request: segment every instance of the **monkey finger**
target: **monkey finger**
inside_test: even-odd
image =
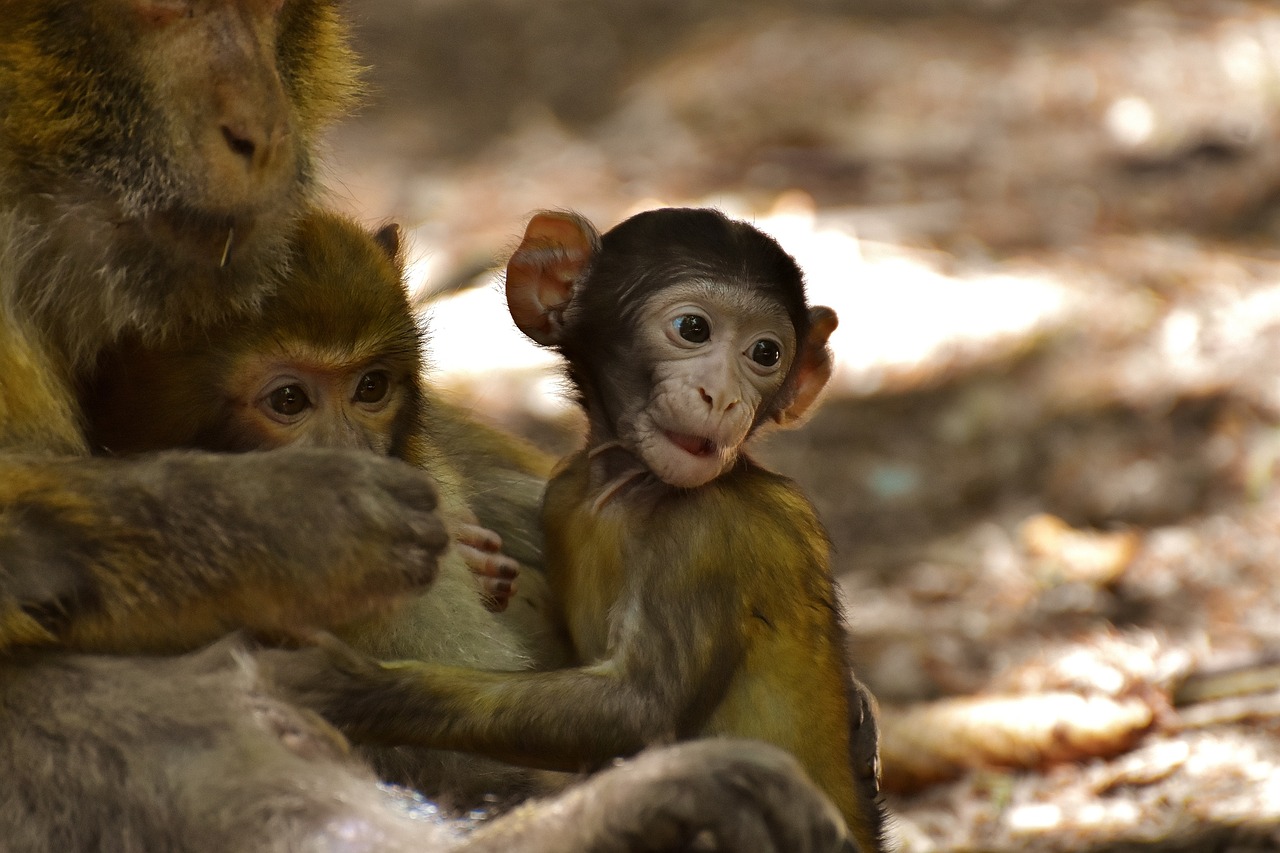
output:
[[[332,635],[324,632],[314,632],[309,638],[312,643],[295,648],[267,648],[253,651],[252,656],[259,670],[274,687],[291,700],[322,714],[331,715],[350,704],[352,696],[366,694],[387,679],[387,666],[374,659],[361,654]]]
[[[383,666],[378,660],[361,653],[331,633],[324,631],[314,631],[312,637],[316,646],[324,651],[334,666],[349,674],[365,676],[374,676],[383,672]]]
[[[323,632],[316,628],[295,626],[276,626],[266,627],[248,626],[232,632],[229,636],[238,636],[247,648],[263,648],[296,649],[320,645],[320,636]]]
[[[514,581],[487,578],[482,580],[482,587],[486,608],[492,612],[503,612],[508,606],[516,591],[516,585]]]
[[[466,545],[481,551],[492,552],[499,552],[502,547],[502,539],[496,532],[475,524],[461,524],[456,526],[454,533],[455,540],[461,545]]]
[[[501,580],[514,581],[520,574],[520,564],[504,554],[481,551],[466,545],[458,545],[456,549],[472,573],[482,578],[492,578]]]

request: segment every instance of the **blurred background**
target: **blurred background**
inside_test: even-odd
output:
[[[664,204],[711,204],[769,231],[806,267],[812,299],[837,309],[839,371],[821,412],[801,429],[765,438],[757,455],[801,483],[828,523],[845,598],[854,666],[882,702],[885,782],[903,850],[1280,850],[1280,491],[1280,8],[1269,2],[1201,0],[794,0],[347,0],[369,68],[367,106],[330,138],[330,200],[369,221],[399,220],[412,235],[411,283],[425,306],[438,382],[480,412],[558,454],[575,447],[577,420],[562,400],[554,363],[513,330],[493,276],[536,208],[575,208],[605,229],[636,210]]]

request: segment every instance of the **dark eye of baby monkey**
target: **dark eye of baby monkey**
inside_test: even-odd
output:
[[[681,338],[693,343],[702,343],[709,340],[711,332],[709,323],[706,318],[695,314],[686,314],[674,319],[674,325]]]
[[[375,371],[364,375],[358,385],[355,398],[358,402],[369,403],[375,403],[381,401],[387,394],[389,387],[389,379],[385,371]]]
[[[781,358],[781,348],[776,342],[768,339],[760,339],[753,344],[750,353],[750,358],[756,363],[764,367],[772,367],[778,364]]]
[[[298,385],[287,385],[272,391],[268,398],[268,404],[273,411],[283,415],[289,416],[298,414],[310,406],[310,402],[304,390]]]

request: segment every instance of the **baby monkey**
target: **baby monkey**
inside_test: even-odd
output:
[[[83,396],[92,445],[116,455],[180,448],[233,452],[271,449],[290,445],[371,450],[427,469],[441,481],[443,507],[459,553],[480,580],[491,609],[503,610],[512,595],[519,565],[502,554],[499,536],[477,524],[453,496],[448,467],[424,432],[423,344],[401,278],[402,261],[399,228],[391,224],[372,234],[339,216],[314,210],[303,218],[293,239],[288,274],[255,317],[154,346],[127,342],[102,355]]]
[[[535,214],[507,269],[506,294],[514,321],[533,341],[559,350],[589,421],[587,447],[565,462],[548,485],[543,512],[551,581],[577,656],[585,664],[627,672],[635,655],[652,660],[636,692],[637,701],[667,704],[667,736],[729,735],[759,738],[789,749],[836,804],[863,850],[883,847],[883,816],[877,800],[875,726],[865,688],[852,679],[828,555],[828,540],[813,508],[792,482],[759,466],[743,452],[744,443],[765,423],[790,424],[806,414],[833,370],[827,342],[838,321],[831,308],[807,306],[801,270],[776,242],[749,225],[706,209],[666,209],[637,214],[602,236],[576,214]]]
[[[711,210],[672,209],[639,214],[600,237],[587,221],[570,214],[536,214],[507,268],[506,289],[512,317],[527,335],[562,352],[590,425],[586,448],[561,464],[546,490],[543,514],[548,579],[576,660],[574,667],[538,672],[481,672],[414,661],[378,664],[346,655],[343,680],[332,678],[333,668],[279,673],[301,700],[339,724],[355,739],[472,751],[530,766],[572,771],[597,767],[656,743],[713,735],[749,736],[789,749],[838,807],[862,851],[883,850],[884,817],[877,799],[877,742],[869,694],[852,678],[829,559],[829,542],[813,508],[792,482],[755,464],[743,452],[743,443],[766,422],[793,423],[813,404],[833,369],[826,342],[837,321],[831,309],[806,305],[801,270],[773,239]],[[364,711],[395,706],[394,719]]]

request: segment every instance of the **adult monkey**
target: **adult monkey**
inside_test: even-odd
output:
[[[8,450],[0,464],[0,649],[15,643],[47,643],[96,651],[187,650],[241,623],[264,627],[351,618],[389,594],[431,580],[435,556],[445,544],[429,484],[412,471],[361,455],[321,454],[247,462],[171,455],[128,466],[45,457],[84,451],[72,381],[111,340],[128,331],[155,339],[188,334],[211,322],[248,311],[270,290],[295,212],[311,186],[310,141],[353,97],[351,60],[331,4],[146,0],[10,2],[0,7],[0,296],[4,308],[0,355],[0,444]],[[290,493],[313,497],[305,513],[281,511],[277,496]],[[345,481],[360,500],[319,487]],[[153,519],[155,505],[166,506],[165,519]]]
[[[177,657],[98,657],[68,652],[184,651],[233,625],[333,624],[367,611],[394,594],[428,581],[445,538],[429,483],[409,467],[368,454],[289,450],[260,456],[159,455],[132,463],[86,459],[73,383],[102,347],[126,332],[156,339],[191,333],[218,319],[251,312],[274,280],[276,261],[311,182],[310,144],[325,121],[339,114],[352,94],[352,65],[334,3],[323,0],[0,0],[0,448],[0,773],[0,827],[11,850],[187,850],[382,849],[547,850],[571,841],[582,850],[670,849],[712,830],[728,849],[830,850],[839,843],[838,818],[784,757],[757,745],[725,742],[651,754],[565,795],[553,809],[532,808],[463,839],[408,819],[385,802],[330,728],[280,699],[235,642]],[[306,511],[285,506],[288,494],[307,494]]]

